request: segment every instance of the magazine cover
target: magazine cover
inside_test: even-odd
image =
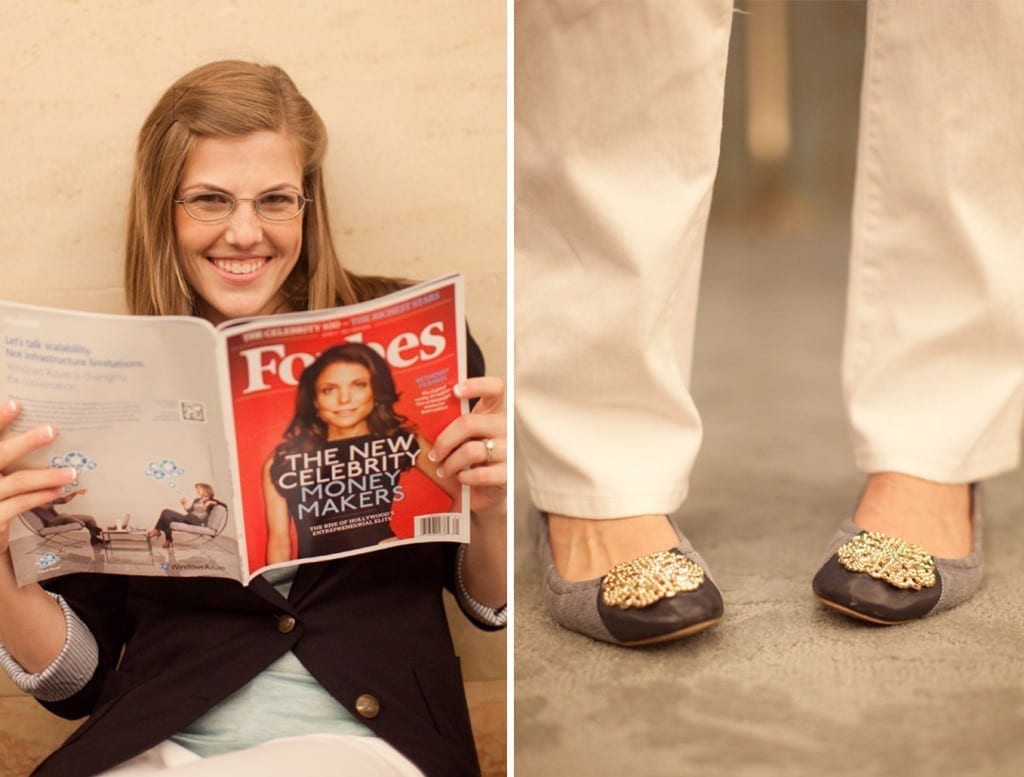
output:
[[[371,550],[400,540],[468,539],[468,496],[456,481],[439,479],[427,456],[435,436],[464,410],[464,403],[453,396],[452,387],[465,376],[465,332],[459,281],[452,277],[401,297],[384,307],[288,324],[246,325],[230,332],[227,343],[231,395],[248,567],[255,573],[264,566],[313,557]]]
[[[0,363],[0,389],[22,406],[8,436],[50,422],[60,430],[55,442],[22,461],[23,466],[73,467],[79,476],[59,500],[23,514],[11,526],[11,555],[20,584],[75,572],[228,577],[246,583],[263,568],[386,549],[396,543],[469,539],[468,488],[440,479],[427,457],[436,434],[468,407],[453,396],[452,387],[465,376],[465,332],[461,277],[449,276],[355,306],[227,323],[216,329],[199,318],[116,316],[57,310],[0,302],[0,328],[5,346]]]

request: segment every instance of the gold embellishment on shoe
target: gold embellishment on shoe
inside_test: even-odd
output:
[[[933,587],[936,582],[934,558],[921,547],[878,532],[863,532],[837,549],[838,562],[846,569],[853,572],[863,572],[874,578],[882,580],[897,588],[918,590]]]
[[[704,582],[705,574],[702,567],[679,554],[665,551],[646,555],[617,565],[608,572],[602,584],[602,597],[604,604],[621,608],[643,608],[680,593],[694,591]]]

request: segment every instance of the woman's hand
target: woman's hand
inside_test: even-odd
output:
[[[56,429],[50,425],[44,425],[0,441],[0,554],[8,551],[10,524],[19,514],[50,503],[63,496],[63,487],[73,482],[78,475],[74,468],[43,468],[23,469],[8,475],[2,472],[29,453],[52,442],[56,436]],[[0,406],[0,431],[6,429],[18,414],[20,410],[12,400]]]
[[[484,376],[470,379],[456,385],[452,391],[461,399],[479,398],[472,412],[453,421],[437,436],[428,455],[429,460],[437,465],[437,474],[441,477],[454,477],[461,483],[471,487],[470,511],[480,516],[505,510],[507,475],[507,429],[504,408],[504,382],[501,378]]]

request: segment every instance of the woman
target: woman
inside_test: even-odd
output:
[[[472,489],[473,541],[468,547],[429,543],[299,567],[271,578],[259,577],[245,588],[226,580],[75,575],[41,586],[15,587],[8,548],[9,523],[18,513],[53,500],[74,475],[63,469],[25,469],[0,479],[0,662],[18,682],[57,714],[72,718],[90,716],[70,740],[37,768],[37,775],[146,774],[184,764],[189,774],[269,774],[304,767],[322,774],[325,761],[339,774],[472,774],[478,771],[461,683],[439,592],[447,584],[483,628],[498,627],[505,599],[504,456],[503,384],[496,378],[474,377],[454,387],[458,396],[478,399],[474,412],[455,421],[438,434],[430,459]],[[159,101],[140,132],[129,217],[126,280],[129,309],[136,314],[194,314],[216,323],[229,318],[324,307],[370,298],[396,286],[388,280],[356,277],[339,266],[331,238],[321,166],[327,143],[323,122],[282,70],[240,62],[216,62],[187,73]],[[50,424],[0,441],[0,469],[53,440],[57,431]],[[11,402],[0,408],[0,427],[10,424],[19,409]],[[481,362],[475,358],[469,373],[479,375]]]
[[[373,545],[396,537],[390,526],[390,510],[399,488],[398,479],[400,472],[415,466],[454,499],[459,495],[458,484],[449,478],[441,478],[429,460],[430,443],[411,429],[406,418],[393,410],[399,396],[387,362],[370,347],[359,343],[346,343],[327,349],[302,372],[297,389],[295,414],[284,435],[285,439],[275,450],[264,466],[263,487],[268,530],[267,563],[271,564],[292,559],[291,524],[295,526],[299,544],[298,557],[303,558]],[[406,438],[399,449],[411,454],[391,470],[386,500],[375,500],[372,507],[364,511],[366,520],[356,527],[331,534],[314,533],[310,520],[298,520],[301,489],[297,484],[289,489],[282,485],[289,455],[314,452],[333,445],[343,452],[349,441],[365,437]],[[338,520],[338,514],[320,515],[321,522]],[[359,518],[360,514],[344,513],[344,519]]]
[[[184,497],[180,500],[185,513],[168,509],[161,512],[155,527],[147,533],[150,538],[154,538],[162,532],[165,536],[164,547],[170,547],[173,543],[171,528],[171,523],[178,522],[194,525],[205,525],[209,517],[210,511],[216,504],[223,504],[216,500],[214,490],[208,483],[195,483],[195,489],[197,496],[190,504]]]

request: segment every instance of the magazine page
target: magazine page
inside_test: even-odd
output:
[[[452,387],[465,377],[465,332],[461,277],[451,276],[356,306],[233,326],[227,331],[226,346],[230,377],[230,410],[236,432],[237,490],[241,494],[247,562],[253,576],[264,568],[385,549],[403,543],[443,540],[469,542],[468,488],[438,477],[427,455],[435,436],[466,409],[465,402],[454,397]]]
[[[230,449],[220,401],[216,361],[218,337],[213,327],[198,318],[117,316],[58,310],[0,302],[0,328],[5,346],[0,361],[0,396],[15,399],[22,411],[5,437],[50,422],[59,430],[55,442],[20,462],[25,466],[73,467],[79,475],[56,503],[24,513],[11,524],[11,553],[19,585],[77,571],[158,576],[218,576],[242,579],[237,532],[227,514],[235,496],[229,466]]]

